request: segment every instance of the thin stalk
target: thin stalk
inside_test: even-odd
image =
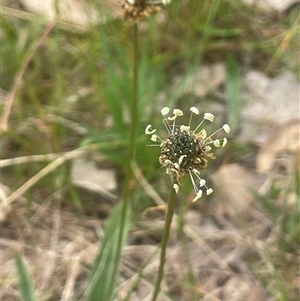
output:
[[[130,143],[128,160],[127,165],[129,171],[130,169],[130,176],[132,176],[133,172],[132,174],[131,164],[134,154],[135,144],[136,132],[138,117],[138,74],[139,68],[138,47],[139,47],[138,42],[138,27],[137,23],[134,24],[133,33],[133,52],[134,56],[133,69],[133,95],[131,109],[131,118],[130,139]]]
[[[130,132],[130,138],[129,142],[127,158],[125,168],[125,179],[123,189],[123,203],[121,217],[117,249],[116,258],[116,262],[119,262],[121,255],[121,251],[124,238],[124,231],[126,219],[130,206],[130,182],[133,176],[133,172],[131,167],[131,163],[134,157],[135,145],[136,133],[138,118],[138,73],[139,69],[138,48],[138,25],[134,23],[133,28],[133,56],[134,54],[133,63],[133,85],[132,102],[130,108],[131,117]],[[116,278],[118,271],[118,264],[116,264],[112,280]],[[109,292],[114,291],[114,281],[111,281],[111,286]]]
[[[161,282],[163,278],[164,271],[164,267],[166,255],[166,250],[170,232],[170,230],[172,219],[174,212],[174,208],[176,192],[175,189],[171,188],[168,203],[166,220],[164,228],[163,235],[161,243],[161,248],[160,261],[158,273],[153,294],[152,301],[156,301],[157,298],[160,291]]]

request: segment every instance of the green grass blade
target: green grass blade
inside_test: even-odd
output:
[[[124,236],[123,245],[127,236],[129,225],[129,214],[127,215],[124,229],[120,229],[121,218],[122,210],[124,204],[125,203],[121,202],[114,208],[107,222],[105,229],[104,237],[98,254],[94,262],[91,270],[90,279],[89,297],[88,298],[89,301],[111,301],[114,297],[115,291],[108,288],[117,286],[116,285],[116,277],[114,277],[114,272],[118,265],[119,265],[119,261],[116,260],[117,255],[120,257],[117,250],[119,234],[120,230],[124,232],[123,238]],[[112,281],[114,285],[112,286]]]
[[[268,214],[273,223],[276,223],[278,218],[278,214],[277,209],[274,203],[274,201],[272,201],[268,195],[266,196],[260,194],[254,190],[251,190],[252,195],[254,196],[257,201],[261,204],[264,209]]]
[[[128,102],[130,98],[130,93],[129,86],[127,83],[131,81],[129,75],[130,73],[129,68],[126,62],[126,57],[124,57],[124,50],[122,45],[116,41],[117,40],[112,41],[108,38],[106,32],[100,32],[101,38],[101,47],[103,58],[106,64],[105,77],[105,86],[103,87],[103,91],[105,95],[106,101],[107,106],[117,128],[120,133],[124,133],[126,129],[124,121],[124,111],[128,106]],[[120,74],[117,73],[122,73],[122,77]]]
[[[15,260],[17,268],[19,279],[19,290],[23,301],[36,301],[36,299],[34,295],[34,288],[29,274],[18,252],[15,256]]]
[[[241,90],[241,85],[239,71],[239,67],[236,61],[232,55],[229,55],[227,59],[227,70],[226,91],[226,95],[228,106],[228,122],[230,125],[232,133],[237,133],[240,126],[240,114],[241,106],[240,102]]]

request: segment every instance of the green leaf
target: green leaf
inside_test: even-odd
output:
[[[23,301],[36,301],[36,299],[34,295],[34,288],[29,274],[18,252],[15,256],[15,260],[18,272],[19,280],[19,288],[21,296]]]
[[[124,202],[120,202],[113,210],[106,224],[104,236],[99,252],[93,264],[91,271],[90,278],[89,301],[109,301],[113,300],[115,292],[114,288],[116,287],[116,272],[118,269],[119,261],[121,254],[120,250],[118,250],[119,230],[123,231],[123,238],[122,245],[123,247],[129,228],[129,212],[125,218],[125,223],[123,228],[121,230],[121,218],[123,211]]]

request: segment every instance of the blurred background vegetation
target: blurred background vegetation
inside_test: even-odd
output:
[[[12,92],[16,88],[6,129],[1,131],[1,160],[35,155],[60,154],[85,146],[84,158],[97,164],[98,168],[113,169],[116,173],[115,197],[121,196],[129,131],[129,115],[132,96],[133,34],[132,27],[120,17],[122,9],[118,2],[113,6],[95,1],[86,1],[96,9],[101,17],[113,15],[104,22],[90,22],[79,28],[66,22],[46,19],[43,15],[26,12],[26,7],[20,1],[4,1],[1,8],[1,116],[5,115],[5,105]],[[177,107],[186,110],[191,106],[197,106],[203,113],[218,108],[217,122],[221,125],[226,122],[232,126],[233,131],[228,148],[218,152],[217,158],[206,172],[207,176],[218,169],[222,163],[238,163],[250,170],[255,170],[254,158],[259,148],[253,141],[241,141],[237,138],[243,122],[241,112],[243,105],[241,101],[242,77],[245,70],[254,69],[262,72],[271,78],[287,70],[299,77],[299,6],[294,5],[281,12],[259,10],[256,5],[247,5],[241,0],[188,0],[184,1],[172,1],[161,14],[151,17],[139,25],[139,50],[138,122],[135,158],[140,170],[155,191],[165,198],[170,184],[168,177],[161,175],[158,159],[159,149],[144,146],[150,143],[144,135],[144,128],[150,123],[163,132],[160,110],[163,106]],[[240,217],[235,218],[230,227],[254,240],[262,240],[262,246],[254,243],[247,246],[243,258],[272,300],[298,300],[300,276],[297,272],[299,239],[299,171],[296,167],[292,174],[284,175],[286,196],[290,190],[295,192],[296,204],[291,208],[285,202],[278,204],[280,192],[275,180],[271,179],[272,185],[263,193],[252,191],[253,196],[257,202],[256,206],[268,225],[262,237],[257,238],[248,228],[247,221],[242,221]],[[37,227],[33,220],[37,209],[34,204],[41,206],[50,201],[58,202],[62,215],[66,210],[75,220],[79,218],[104,222],[117,201],[76,186],[71,175],[72,159],[43,176],[29,189],[25,190],[2,220],[2,239],[19,242],[26,238],[26,243],[34,247],[43,243],[35,241],[35,228],[22,235],[22,223],[18,226],[20,214],[32,228]],[[160,230],[154,229],[153,225],[139,224],[141,217],[148,208],[155,205],[151,197],[146,192],[136,177],[131,183],[131,202],[133,210],[131,233],[141,231],[151,238],[144,238],[142,234],[128,240],[130,245],[155,245],[160,239]],[[27,183],[54,159],[32,160],[25,164],[12,163],[1,169],[1,183],[9,189],[9,195]],[[207,92],[200,97],[185,89],[187,82],[201,66],[209,66],[222,62],[227,70],[225,80],[217,88]],[[178,228],[182,230],[184,226],[184,214],[191,209],[210,218],[222,229],[226,228],[210,211],[210,198],[206,199],[199,204],[191,206],[188,196],[192,187],[188,180],[183,185],[177,212],[179,216]],[[197,277],[190,272],[190,278],[181,286],[176,282],[177,293],[168,292],[169,300],[228,300],[207,297],[206,292],[192,289]],[[56,269],[50,287],[39,287],[39,300],[60,300],[67,276],[58,276]],[[18,300],[16,289],[16,274],[3,274],[2,283],[4,300]],[[85,288],[79,287],[69,300],[82,300]],[[24,252],[25,248],[7,244],[5,248]],[[38,271],[33,267],[31,274],[37,287]],[[50,223],[45,233],[51,234],[54,224]],[[268,239],[273,231],[277,233],[279,238]],[[91,263],[84,265],[84,276],[90,268]],[[89,242],[94,245],[97,241],[96,235]],[[185,246],[187,237],[180,240],[181,234],[178,239]],[[18,264],[22,272],[22,265],[18,257]],[[8,259],[3,256],[3,267]],[[60,290],[55,291],[57,285],[59,281]],[[184,295],[183,291],[188,291],[190,295]],[[81,283],[79,275],[76,284]],[[130,296],[128,300],[137,300]]]

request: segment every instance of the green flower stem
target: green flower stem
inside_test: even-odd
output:
[[[124,231],[126,219],[128,212],[130,208],[130,182],[133,176],[133,172],[131,167],[131,163],[134,157],[135,145],[136,133],[138,118],[138,73],[139,69],[138,50],[138,25],[134,23],[133,28],[133,56],[134,54],[133,63],[133,92],[132,101],[130,109],[131,116],[130,133],[130,138],[129,142],[127,158],[125,168],[126,173],[125,178],[123,189],[123,204],[121,216],[117,249],[116,256],[116,262],[119,262],[121,255],[122,246],[124,238]],[[112,280],[116,278],[118,271],[118,264],[116,264]],[[114,282],[115,281],[111,281],[111,286],[110,291],[114,289]]]
[[[153,294],[152,301],[156,301],[157,298],[160,291],[161,282],[163,278],[164,271],[164,267],[166,255],[166,250],[170,232],[170,230],[172,219],[174,212],[174,208],[176,192],[174,188],[172,186],[170,193],[168,203],[166,220],[161,243],[161,248],[160,261],[158,273]]]

